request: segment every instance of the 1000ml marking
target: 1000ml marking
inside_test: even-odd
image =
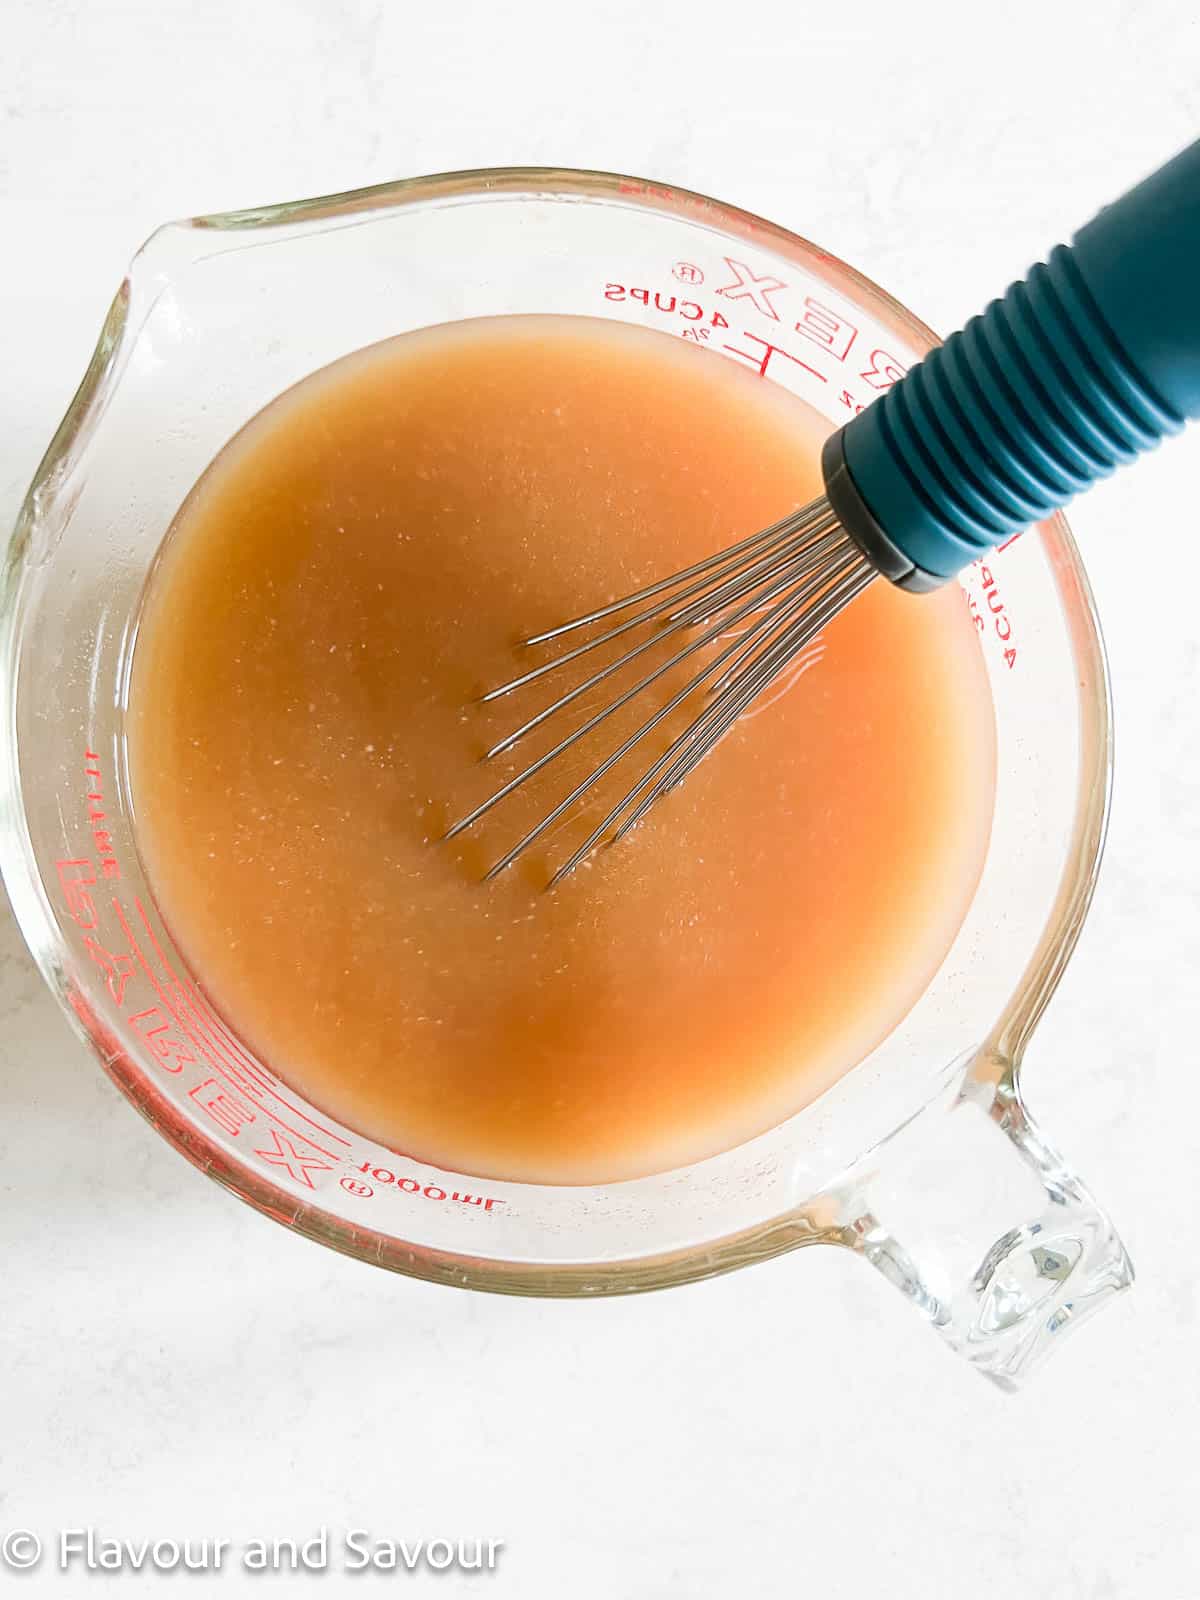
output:
[[[437,1184],[423,1184],[416,1178],[409,1176],[398,1176],[387,1169],[375,1166],[366,1160],[355,1170],[373,1177],[377,1182],[387,1185],[393,1185],[401,1191],[435,1201],[449,1201],[478,1207],[487,1212],[504,1203],[497,1198],[463,1192],[457,1190],[447,1191]]]

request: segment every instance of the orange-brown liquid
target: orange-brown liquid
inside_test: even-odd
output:
[[[319,1106],[382,1143],[458,1172],[537,1182],[600,1183],[667,1169],[731,1147],[801,1109],[871,1050],[915,1002],[950,945],[978,879],[990,826],[995,736],[985,670],[957,587],[915,600],[880,582],[828,628],[806,663],[618,847],[600,851],[548,895],[541,886],[615,789],[488,885],[479,873],[585,770],[582,753],[539,778],[453,846],[433,841],[512,771],[526,750],[485,766],[475,759],[490,740],[554,697],[552,682],[482,709],[471,698],[528,663],[513,641],[673,571],[768,524],[820,492],[817,446],[829,426],[797,400],[719,357],[664,335],[583,318],[500,318],[410,334],[343,360],[274,402],[223,452],[186,502],[147,590],[130,683],[127,754],[142,854],[166,920],[203,989],[265,1061]]]

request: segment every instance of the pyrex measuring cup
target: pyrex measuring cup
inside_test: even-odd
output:
[[[137,608],[150,562],[187,490],[231,435],[284,388],[358,347],[420,326],[502,313],[585,314],[629,321],[690,340],[799,394],[836,425],[879,394],[931,344],[932,335],[872,284],[810,244],[761,220],[693,194],[599,173],[517,170],[452,175],[164,227],[138,256],[114,303],[86,378],[30,489],[9,551],[3,599],[4,873],[18,918],[46,977],[125,1094],[191,1160],[270,1216],[350,1254],[428,1279],[515,1293],[580,1295],[650,1289],[726,1270],[806,1243],[840,1244],[874,1263],[957,1349],[990,1377],[1014,1382],[1069,1329],[1131,1280],[1129,1261],[1107,1218],[1032,1124],[1016,1085],[1021,1055],[1078,935],[1094,881],[1105,819],[1110,749],[1103,655],[1081,566],[1061,518],[1019,538],[962,579],[994,697],[999,766],[993,835],[981,881],[960,933],[921,1001],[876,1051],[810,1108],[754,1141],[682,1171],[593,1189],[493,1183],[435,1168],[372,1143],[308,1104],[217,1015],[165,929],[141,866],[124,761],[122,717]]]

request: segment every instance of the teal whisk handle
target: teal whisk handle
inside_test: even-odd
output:
[[[884,397],[830,438],[823,461],[828,497],[847,530],[886,576],[909,589],[933,588],[1015,532],[1051,514],[1084,489],[1200,416],[1200,147],[1198,141],[1098,215],[1075,236],[910,371]]]

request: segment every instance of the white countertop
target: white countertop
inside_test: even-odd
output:
[[[1033,1108],[1117,1222],[1140,1273],[1137,1287],[1066,1346],[1020,1396],[1004,1397],[960,1365],[885,1283],[842,1252],[813,1250],[692,1288],[604,1303],[542,1303],[462,1294],[377,1273],[289,1235],[201,1179],[136,1116],[69,1032],[6,915],[0,926],[0,1531],[86,1526],[118,1537],[307,1536],[323,1525],[398,1537],[492,1536],[506,1543],[491,1577],[440,1576],[435,1592],[581,1600],[803,1596],[1182,1600],[1200,1592],[1195,1435],[1200,1416],[1200,1073],[1200,593],[1195,580],[1200,436],[1190,437],[1093,495],[1073,513],[1109,642],[1118,728],[1118,766],[1107,865],[1077,956],[1031,1048],[1024,1085]],[[952,327],[1100,204],[1200,132],[1200,16],[1186,0],[1015,0],[991,13],[960,3],[793,5],[613,1],[595,8],[469,0],[442,7],[339,1],[5,0],[0,51],[0,517],[7,523],[81,372],[126,258],[158,221],[450,168],[525,162],[620,169],[718,194],[811,236],[871,274],[937,328]],[[67,1592],[92,1580],[43,1564],[22,1582]],[[222,1593],[263,1582],[226,1570]]]

